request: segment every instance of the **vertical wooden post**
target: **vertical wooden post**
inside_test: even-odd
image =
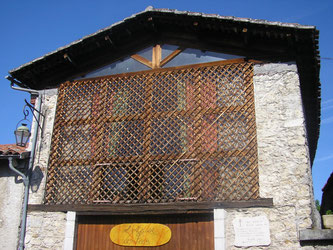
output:
[[[153,84],[153,80],[149,74],[149,79],[145,79],[146,83],[145,90],[145,106],[146,114],[144,128],[144,143],[143,147],[144,147],[142,162],[139,169],[139,186],[140,188],[138,196],[138,200],[141,201],[142,199],[146,200],[149,196],[150,183],[151,173],[152,170],[150,165],[151,163],[150,159],[151,157],[151,135],[153,123],[152,118],[153,107],[152,104]]]
[[[153,69],[160,68],[160,64],[162,56],[161,53],[162,53],[162,49],[160,45],[158,44],[153,47],[152,56],[152,65]]]

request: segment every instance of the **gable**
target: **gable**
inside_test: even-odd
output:
[[[157,68],[164,68],[195,64],[218,61],[242,58],[237,55],[226,54],[189,48],[181,48],[177,46],[165,44],[163,45],[158,45],[160,50],[158,56],[161,57],[159,62]],[[150,46],[141,51],[136,52],[134,55],[128,56],[117,61],[87,73],[78,79],[86,78],[90,78],[103,76],[112,75],[123,73],[136,72],[148,70],[153,69],[152,62],[156,53],[154,50],[157,46]]]
[[[171,44],[187,48],[192,48],[239,55],[252,59],[261,59],[277,61],[281,60],[286,61],[295,60],[296,57],[307,55],[311,61],[315,59],[318,52],[315,48],[318,43],[317,32],[313,26],[305,26],[294,24],[285,24],[276,22],[209,15],[198,13],[184,12],[162,9],[147,9],[146,11],[139,13],[88,36],[83,38],[11,71],[10,74],[20,82],[22,86],[29,87],[33,89],[42,89],[57,86],[61,83],[74,77],[129,55],[155,44]]]
[[[158,44],[169,44],[177,46],[237,55],[250,59],[262,60],[266,62],[281,62],[296,61],[301,84],[301,91],[304,109],[311,162],[314,158],[319,135],[320,115],[320,89],[319,74],[320,66],[318,44],[318,31],[315,27],[253,19],[229,17],[165,9],[157,9],[149,8],[144,11],[83,38],[35,60],[10,71],[12,81],[22,87],[27,87],[33,89],[44,89],[57,87],[63,82],[81,77],[87,73],[102,67],[151,46]]]

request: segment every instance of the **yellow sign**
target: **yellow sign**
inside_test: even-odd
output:
[[[169,227],[161,224],[151,223],[132,223],[130,224],[121,224],[116,226],[111,229],[110,234],[111,241],[116,244],[123,246],[160,246],[166,244],[171,238],[171,231]]]

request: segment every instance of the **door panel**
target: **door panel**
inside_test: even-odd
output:
[[[132,250],[136,249],[143,250],[149,249],[168,250],[174,250],[178,249],[185,250],[214,250],[214,234],[213,213],[208,213],[206,214],[157,215],[141,216],[79,216],[78,220],[77,237],[77,250]],[[110,230],[115,226],[124,223],[158,223],[166,225],[170,228],[172,233],[171,240],[164,245],[155,247],[127,247],[114,244],[110,239]]]

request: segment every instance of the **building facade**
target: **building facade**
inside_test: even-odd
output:
[[[169,226],[171,237],[160,249],[236,249],[240,248],[263,249],[280,249],[317,248],[314,244],[309,245],[299,236],[302,230],[319,228],[314,204],[311,171],[319,133],[320,113],[320,93],[318,51],[318,33],[314,27],[169,10],[149,8],[142,12],[11,71],[12,81],[21,86],[40,91],[35,103],[43,115],[40,128],[35,123],[32,130],[37,130],[35,141],[34,168],[30,189],[25,244],[27,249],[123,249],[137,247],[151,249],[154,232],[146,228],[158,224]],[[144,231],[143,235],[126,231],[115,240],[113,230],[123,224]]]

